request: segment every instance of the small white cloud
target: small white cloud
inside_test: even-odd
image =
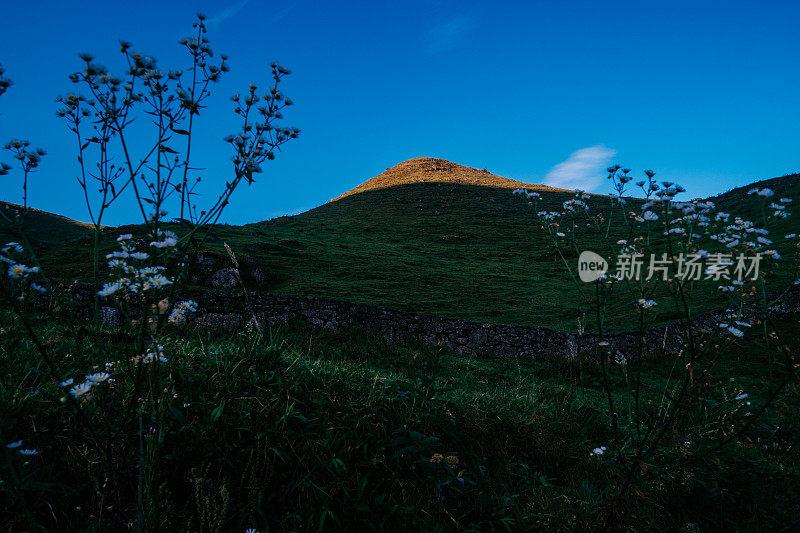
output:
[[[239,2],[233,4],[208,19],[206,25],[212,29],[219,27],[221,24],[234,17],[250,3],[250,0],[239,0]],[[286,17],[301,1],[297,0],[292,2],[284,2],[284,7],[281,9],[273,9],[269,15],[259,13],[259,25],[263,28],[279,21]],[[251,9],[259,9],[255,7]]]
[[[589,191],[595,189],[603,183],[607,166],[611,159],[616,155],[616,151],[602,145],[597,145],[583,148],[572,153],[568,159],[554,166],[545,177],[544,184],[550,186],[567,189],[581,189]]]
[[[209,18],[208,22],[205,24],[210,28],[215,28],[227,20],[233,17],[237,14],[248,4],[250,0],[240,0],[240,1],[224,9],[217,14]]]

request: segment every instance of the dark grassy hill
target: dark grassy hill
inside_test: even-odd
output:
[[[239,250],[253,256],[276,279],[270,290],[290,294],[307,294],[479,321],[540,325],[572,330],[585,307],[575,286],[529,206],[507,189],[444,183],[414,183],[352,195],[297,216],[234,228],[219,228],[214,234]],[[573,195],[569,192],[544,192],[539,208],[556,210]],[[747,216],[756,214],[748,204],[731,195],[719,198],[719,205]],[[704,309],[723,304],[715,283],[697,304]],[[581,244],[609,257],[601,241],[589,231]],[[608,207],[607,197],[594,197],[587,201],[593,211]],[[781,222],[787,234],[797,222],[790,218]],[[798,199],[798,186],[782,190]],[[665,320],[674,317],[666,308],[660,310]],[[577,257],[566,251],[568,261],[577,263]],[[251,245],[254,240],[268,244],[262,247]],[[626,237],[617,226],[617,237]],[[782,246],[783,232],[775,245]]]
[[[67,241],[71,241],[85,237],[92,229],[91,225],[73,220],[66,217],[29,207],[28,208],[12,203],[0,201],[0,210],[7,217],[13,221],[18,221],[30,241],[35,244],[61,244]],[[0,241],[4,243],[10,241],[20,241],[21,237],[17,228],[17,224],[9,225],[4,218],[0,217]]]
[[[206,247],[219,258],[219,269],[230,265],[221,243],[228,242],[239,256],[265,273],[267,280],[250,288],[290,295],[309,295],[479,321],[545,326],[574,331],[579,317],[588,309],[528,204],[510,190],[524,184],[458,165],[428,158],[411,160],[365,183],[361,193],[350,193],[306,213],[243,226],[215,226]],[[77,241],[49,249],[42,262],[60,278],[89,278],[90,242]],[[745,188],[731,191],[714,199],[721,208],[758,221],[756,204]],[[560,209],[564,201],[573,197],[572,193],[530,185],[529,190],[539,187],[542,198],[539,209]],[[766,182],[780,195],[800,199],[800,185],[795,175]],[[698,310],[723,305],[713,282],[698,293]],[[775,238],[776,247],[785,255],[783,234],[798,230],[798,214],[780,222]],[[611,258],[612,252],[591,232],[578,244]],[[596,194],[588,202],[592,213],[607,209],[610,199]],[[425,168],[446,168],[432,171],[436,181],[416,181]],[[678,316],[665,304],[657,310],[662,321]],[[620,224],[613,226],[612,237],[626,237]],[[410,166],[409,183],[402,181],[402,166]],[[110,248],[116,245],[111,237],[123,230],[118,228],[106,240]],[[567,252],[569,262],[578,263],[575,252]],[[793,281],[794,272],[787,272],[783,282]],[[627,329],[629,324],[617,323],[612,326]],[[631,199],[628,205],[633,208],[640,201]],[[466,178],[474,179],[474,184],[465,184]]]

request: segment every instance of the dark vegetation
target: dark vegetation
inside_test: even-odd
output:
[[[37,371],[37,361],[17,356],[30,340],[4,311],[0,347],[2,437],[13,434],[38,448],[40,455],[17,461],[22,490],[11,490],[9,478],[1,481],[5,524],[24,527],[26,507],[37,525],[48,530],[125,530],[135,521],[137,482],[156,495],[147,513],[149,529],[177,531],[312,530],[536,530],[581,530],[611,527],[624,530],[679,530],[698,526],[701,531],[746,530],[794,530],[800,525],[798,441],[800,404],[796,388],[787,393],[735,444],[689,465],[662,470],[652,463],[652,476],[625,500],[615,501],[614,459],[591,455],[591,449],[610,440],[599,368],[589,361],[475,360],[423,345],[393,346],[359,331],[319,332],[291,324],[262,335],[245,331],[222,337],[208,334],[168,337],[170,363],[160,370],[170,411],[138,440],[140,420],[120,410],[142,385],[130,348],[102,334],[76,339],[77,323],[45,321],[35,325],[67,377],[113,361],[116,382],[96,393],[86,414],[115,453],[112,466],[85,436],[81,420],[63,415],[57,386]],[[736,356],[713,370],[713,387],[705,392],[709,423],[715,409],[753,410],[764,400],[774,382],[767,371],[768,347],[755,336],[738,341]],[[663,390],[674,389],[675,357],[662,357],[645,362],[646,398],[657,402]],[[140,449],[159,440],[158,464],[144,480],[140,477]],[[701,430],[668,459],[677,463],[705,449]],[[613,388],[621,393],[628,385],[624,366],[612,368]],[[796,319],[792,319],[795,328],[791,343],[798,346]],[[735,399],[743,390],[750,394],[746,401]]]

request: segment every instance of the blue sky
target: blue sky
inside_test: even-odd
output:
[[[29,203],[39,208],[87,220],[78,185],[73,139],[55,113],[55,97],[75,89],[66,76],[81,66],[76,53],[88,50],[113,71],[121,71],[117,39],[131,40],[136,50],[158,57],[161,68],[185,66],[185,58],[177,40],[190,33],[193,16],[198,10],[208,15],[213,49],[230,55],[231,73],[217,86],[199,123],[198,154],[208,195],[230,175],[229,152],[221,137],[237,129],[229,95],[246,90],[248,82],[268,82],[268,63],[274,59],[293,70],[283,89],[297,104],[286,112],[288,124],[302,128],[301,138],[287,146],[250,189],[238,191],[224,219],[232,223],[251,222],[315,207],[405,159],[431,155],[525,181],[554,183],[607,193],[603,169],[613,161],[636,171],[653,168],[660,178],[679,181],[695,196],[705,196],[756,180],[800,171],[800,34],[795,30],[800,8],[795,2],[599,2],[593,1],[479,2],[443,0],[339,2],[243,0],[227,2],[91,2],[5,3],[0,9],[0,61],[16,84],[0,99],[0,142],[23,137],[50,152],[30,184]],[[1,200],[21,201],[20,173],[3,176]],[[114,224],[137,221],[129,198],[115,206],[106,221]]]

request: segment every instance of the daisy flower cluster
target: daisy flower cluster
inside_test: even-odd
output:
[[[196,312],[197,308],[197,304],[192,300],[186,300],[178,303],[173,309],[168,318],[168,321],[173,324],[179,324],[184,322],[188,313]]]
[[[677,265],[677,279],[699,279],[702,272],[706,279],[722,282],[718,290],[738,298],[750,293],[750,288],[745,288],[745,280],[755,280],[759,273],[758,266],[765,264],[761,259],[778,260],[782,257],[775,247],[769,231],[748,220],[717,209],[715,202],[698,198],[686,202],[676,198],[687,190],[673,181],[655,182],[653,170],[644,172],[647,179],[635,183],[644,191],[645,199],[638,209],[627,211],[630,218],[649,227],[646,235],[631,236],[613,241],[620,249],[618,256],[627,255],[643,258],[647,256],[653,225],[660,227],[662,236],[669,238],[674,250],[670,257],[664,257],[662,262]],[[538,211],[537,216],[556,243],[562,242],[572,230],[562,229],[564,215],[575,217],[576,213],[589,211],[585,201],[590,195],[576,189],[574,198],[564,201],[561,211]],[[771,199],[776,194],[770,189],[753,189],[749,193],[769,203],[765,219],[789,216],[790,198]],[[618,200],[622,199],[627,184],[631,181],[630,170],[615,165],[607,169],[615,190],[612,196]],[[727,322],[719,327],[736,336],[740,336],[749,325],[741,321],[741,316],[732,313]],[[636,304],[639,310],[649,309],[656,305],[655,301],[641,297]],[[617,282],[620,277],[604,274],[597,279],[608,284]],[[527,190],[517,189],[513,194],[526,196]],[[797,239],[798,235],[794,233],[784,236],[788,239]],[[651,260],[650,265],[658,263]]]
[[[664,181],[659,185],[651,179],[655,173],[650,170],[646,171],[649,180],[646,186],[644,180],[636,183],[643,189],[648,199],[641,207],[641,215],[631,211],[631,217],[638,222],[654,222],[660,219],[660,216],[655,212],[654,208],[658,207],[669,210],[674,209],[680,211],[686,210],[684,214],[689,214],[693,213],[698,209],[697,205],[698,201],[690,202],[673,202],[674,198],[679,194],[685,192],[685,188],[671,181]],[[653,194],[658,198],[650,199]],[[713,209],[713,204],[709,203]]]
[[[108,254],[105,258],[109,259],[108,266],[120,276],[117,280],[105,284],[99,292],[100,296],[107,297],[117,293],[138,294],[151,290],[158,290],[174,282],[163,274],[165,267],[161,266],[142,266],[135,264],[151,257],[148,253],[137,251],[134,245],[130,242],[132,238],[132,234],[122,234],[117,239],[120,244],[121,249]],[[174,233],[159,230],[158,236],[161,240],[150,242],[151,246],[158,248],[165,248],[174,247],[178,241]]]
[[[547,222],[545,226],[551,234],[559,238],[566,237],[565,233],[561,231],[557,231],[560,225],[558,221],[562,215],[572,215],[573,217],[578,213],[582,212],[584,213],[589,211],[589,207],[585,200],[589,199],[590,195],[579,189],[574,190],[574,198],[566,201],[562,204],[563,210],[562,212],[544,210],[536,212],[537,216]],[[536,198],[540,197],[539,193],[534,193]]]
[[[76,398],[83,396],[89,392],[93,387],[112,382],[113,380],[108,372],[98,372],[85,375],[83,382],[76,384],[73,378],[69,378],[59,383],[62,388],[69,388],[69,394]]]
[[[543,218],[546,220],[553,221],[560,217],[562,213],[555,212],[541,211],[537,213],[538,216]]]
[[[673,201],[669,202],[668,207],[674,212],[679,215],[669,221],[670,225],[678,225],[679,227],[668,229],[664,234],[680,234],[689,235],[693,238],[698,239],[702,237],[694,231],[701,231],[700,228],[708,228],[711,224],[711,218],[714,213],[716,206],[713,202],[696,199],[689,202],[681,202]],[[726,218],[729,215],[724,214]]]
[[[763,188],[761,189],[757,188],[753,188],[748,191],[747,195],[755,195],[767,198],[774,196],[774,191],[768,188]]]
[[[659,190],[659,186],[657,182],[653,179],[656,173],[652,170],[649,169],[644,171],[647,179],[645,180],[641,180],[636,182],[637,187],[641,188],[646,198],[650,198],[652,194]]]
[[[658,304],[654,300],[642,298],[638,299],[637,303],[640,308],[644,309],[648,309],[653,307],[657,305]]]
[[[18,242],[7,242],[0,250],[0,262],[7,264],[6,271],[10,279],[21,281],[29,280],[29,284],[30,288],[38,292],[45,292],[46,290],[43,286],[30,280],[31,277],[39,272],[39,268],[35,266],[30,267],[22,263],[20,256],[25,252],[23,248]]]
[[[627,168],[622,168],[618,165],[614,165],[607,168],[608,174],[607,178],[611,181],[615,192],[610,194],[611,198],[616,200],[625,205],[625,201],[622,196],[627,185],[633,179],[630,175],[631,169]]]
[[[657,206],[657,201],[653,200],[649,200],[649,201],[641,205],[641,213],[630,212],[630,216],[637,222],[642,223],[646,221],[651,222],[658,220],[659,216],[653,211],[653,207]]]
[[[725,310],[724,316],[716,326],[723,334],[727,334],[739,338],[743,337],[747,329],[753,326],[744,315],[742,307],[738,304],[733,304]],[[733,292],[744,283],[733,281],[734,287],[719,287],[725,292]]]
[[[635,216],[635,220],[639,222],[652,222],[658,220],[659,216],[654,212],[649,210],[645,210],[640,216]]]
[[[644,240],[645,242],[645,237],[641,236],[637,236],[632,239],[632,241],[628,239],[620,239],[616,241],[616,245],[620,247],[618,254],[626,255],[637,254],[642,254],[639,246]]]
[[[172,248],[176,246],[178,242],[177,236],[174,232],[158,229],[157,234],[158,240],[150,242],[150,246],[160,249],[168,248]]]
[[[793,200],[789,198],[780,198],[777,202],[773,201],[767,206],[773,211],[773,216],[777,218],[787,218],[788,214],[786,208]],[[748,195],[754,195],[766,199],[771,198],[775,195],[774,191],[768,188],[753,188],[748,191]]]
[[[589,206],[584,200],[588,199],[591,197],[583,191],[578,189],[574,191],[575,193],[575,198],[568,200],[563,203],[563,207],[566,212],[575,212],[582,209],[585,213],[589,211]]]
[[[656,194],[661,200],[650,200],[641,206],[641,214],[630,213],[632,217],[639,222],[656,221],[664,217],[664,236],[680,237],[691,251],[702,258],[717,258],[706,270],[706,274],[714,279],[728,279],[727,270],[736,263],[730,259],[744,253],[749,257],[758,254],[762,257],[777,260],[781,258],[780,252],[770,247],[774,244],[769,237],[769,231],[741,217],[733,217],[728,213],[716,210],[715,202],[697,199],[686,202],[674,200],[676,195],[686,190],[671,182],[662,182],[663,187],[658,187]],[[702,239],[708,239],[717,244],[724,253],[712,254],[694,245]],[[770,205],[781,209],[776,209],[774,215],[784,218],[789,215],[785,207],[792,199],[782,198],[780,204]],[[749,192],[763,198],[768,198],[775,193],[769,189],[754,189]],[[739,282],[721,287],[724,292],[731,292],[744,283]],[[660,208],[660,214],[655,212],[656,207]],[[786,238],[796,238],[793,233]],[[618,244],[628,244],[621,240]]]
[[[772,241],[766,237],[770,232],[765,229],[756,227],[751,221],[745,220],[740,217],[735,217],[733,223],[727,225],[721,232],[709,235],[709,238],[715,241],[729,249],[740,248],[743,250],[762,251],[768,246],[772,244]]]
[[[521,196],[530,200],[537,199],[541,197],[540,193],[536,192],[530,192],[525,188],[520,188],[512,191],[512,194],[517,195],[521,195]]]
[[[780,260],[782,255],[776,250],[769,247],[774,243],[768,236],[769,231],[739,217],[735,217],[732,223],[728,224],[716,233],[709,235],[710,239],[718,243],[731,252],[724,254],[714,254],[721,259],[714,265],[708,266],[709,272],[716,279],[729,279],[728,269],[733,267],[736,272],[745,271],[744,265],[739,264],[743,255],[751,257],[751,261],[761,264],[761,259]],[[744,290],[744,284],[741,279],[737,279],[719,287],[722,292],[733,293],[739,289]],[[729,216],[718,220],[729,221]],[[740,259],[736,262],[732,260],[738,255]],[[793,239],[792,235],[786,236]]]
[[[671,202],[677,195],[681,193],[686,192],[686,189],[680,185],[670,181],[662,181],[661,183],[662,187],[655,192],[655,196],[666,202]]]
[[[20,455],[27,456],[37,455],[38,453],[37,449],[22,448],[23,440],[19,440],[7,444],[6,447],[10,450],[16,450]]]
[[[8,271],[8,275],[13,279],[25,279],[31,274],[37,273],[39,271],[38,267],[29,267],[23,264],[19,263],[15,263],[11,262]],[[2,258],[5,263],[6,258]]]
[[[143,364],[150,364],[156,361],[167,363],[168,359],[164,356],[164,347],[159,344],[154,344],[145,355],[141,360]]]

